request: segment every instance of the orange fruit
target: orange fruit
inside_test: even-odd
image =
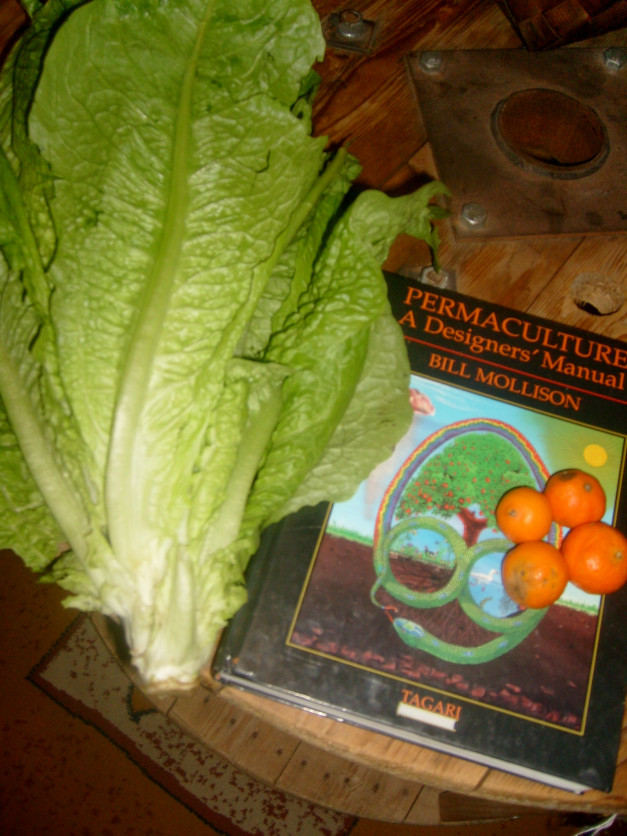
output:
[[[550,503],[554,520],[559,524],[571,528],[584,523],[600,520],[605,512],[606,506],[606,498],[604,490],[600,483],[594,476],[578,469],[566,469],[553,474],[546,483],[544,491]]]
[[[599,521],[582,524],[571,529],[562,542],[561,550],[567,565],[571,581],[582,590],[595,594],[608,594],[621,588],[627,581],[627,538],[614,527]]]
[[[544,541],[528,541],[514,546],[505,556],[502,563],[501,572],[504,588],[512,600],[526,608],[539,609],[549,606],[559,598],[564,590],[568,581],[568,572],[565,559],[556,547]]]
[[[527,486],[520,486],[511,489],[504,494],[498,502],[495,512],[496,523],[505,536],[515,543],[540,540],[548,534],[553,520],[550,503],[544,493]]]

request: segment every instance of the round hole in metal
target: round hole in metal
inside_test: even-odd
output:
[[[525,89],[514,93],[499,103],[492,115],[492,130],[499,146],[511,161],[526,169],[549,177],[567,179],[587,176],[597,170],[605,161],[609,152],[609,143],[604,125],[594,110],[576,99],[555,89]]]

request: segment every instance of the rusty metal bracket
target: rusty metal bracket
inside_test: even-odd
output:
[[[574,48],[541,53],[518,50],[447,51],[409,55],[408,64],[438,175],[451,191],[451,220],[456,237],[470,239],[511,238],[535,235],[603,235],[627,233],[627,120],[624,113],[627,100],[627,66],[620,51]]]

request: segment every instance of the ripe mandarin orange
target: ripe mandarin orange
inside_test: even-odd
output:
[[[562,542],[561,550],[567,565],[570,578],[573,583],[584,591],[595,594],[609,594],[621,588],[627,581],[627,538],[613,526],[597,521],[582,524],[571,529]]]
[[[554,519],[558,524],[571,528],[581,524],[600,520],[605,512],[606,504],[606,498],[604,490],[600,483],[594,476],[578,469],[566,469],[553,474],[546,483],[544,492],[549,501]]]
[[[545,541],[528,541],[515,546],[506,554],[502,564],[501,571],[504,588],[512,600],[526,608],[539,609],[549,606],[559,598],[564,590],[568,581],[568,572],[565,559],[557,548]]]
[[[548,534],[553,520],[550,503],[544,493],[528,486],[519,486],[509,490],[500,498],[495,511],[496,522],[503,534],[515,543],[540,540]]]

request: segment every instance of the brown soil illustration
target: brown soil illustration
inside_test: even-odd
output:
[[[385,611],[371,602],[370,591],[375,581],[371,547],[326,534],[322,541],[291,639],[295,644],[417,684],[573,729],[581,727],[587,689],[590,677],[597,623],[597,617],[557,604],[551,606],[537,628],[515,648],[491,662],[475,665],[452,664],[408,646],[397,636]],[[441,639],[465,646],[479,645],[496,636],[470,620],[456,601],[433,609],[405,608],[380,589],[376,598],[380,604],[396,606],[398,615],[412,619]],[[404,584],[427,591],[441,587],[447,578],[443,571],[420,562],[406,560],[397,562],[395,573]]]

